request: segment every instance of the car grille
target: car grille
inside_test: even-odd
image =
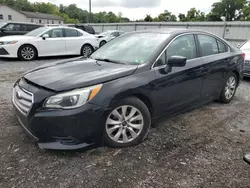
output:
[[[249,65],[250,67],[250,61],[249,60],[245,60],[245,65]]]
[[[26,116],[29,112],[33,104],[33,94],[30,92],[22,88],[20,88],[17,84],[13,89],[13,93],[12,100],[13,98],[13,103],[20,112]]]

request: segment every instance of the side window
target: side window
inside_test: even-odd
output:
[[[218,45],[219,49],[219,53],[224,53],[228,51],[228,50],[227,46],[223,43],[221,41],[217,40]]]
[[[48,34],[49,36],[49,38],[60,38],[64,37],[63,32],[64,31],[60,28],[57,28],[55,29],[50,30],[44,34]]]
[[[210,36],[204,35],[198,35],[198,39],[200,44],[201,50],[201,55],[203,56],[207,56],[212,55],[220,53],[219,52],[217,44],[216,39]]]
[[[74,29],[65,29],[65,33],[66,37],[78,37],[78,31]]]
[[[83,34],[81,32],[77,31],[78,35],[79,36],[83,36]]]
[[[119,32],[114,32],[110,34],[112,35],[111,36],[119,37],[117,36],[119,36]]]
[[[6,30],[7,31],[20,31],[20,25],[18,24],[9,24],[4,27]]]
[[[197,57],[196,49],[195,38],[194,40],[194,35],[190,34],[188,35],[181,36],[174,40],[170,45],[167,50],[167,57],[169,58],[172,56],[182,56],[187,58],[187,60],[193,59]]]

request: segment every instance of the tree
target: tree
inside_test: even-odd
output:
[[[145,22],[152,22],[153,21],[153,17],[152,19],[151,15],[146,15],[146,17],[144,19]]]
[[[170,21],[174,22],[177,21],[177,17],[173,14],[167,10],[165,10],[163,14],[162,12],[158,17],[158,21]]]
[[[216,16],[216,18],[221,17],[225,17],[225,20],[228,21],[233,21],[240,20],[243,15],[243,9],[247,2],[246,0],[223,0],[220,2],[215,3],[211,6],[213,7],[211,11],[211,15]]]
[[[187,21],[186,15],[185,14],[181,14],[181,12],[178,16],[179,20],[183,22]]]

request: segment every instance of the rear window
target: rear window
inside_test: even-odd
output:
[[[221,41],[217,40],[218,45],[219,49],[219,53],[224,53],[228,51],[228,50],[227,46],[223,43]]]

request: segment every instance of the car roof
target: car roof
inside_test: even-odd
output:
[[[210,32],[205,32],[201,30],[184,29],[181,28],[161,28],[157,29],[150,29],[138,31],[134,31],[137,33],[155,33],[170,34],[179,34],[193,32],[199,32],[208,33]]]
[[[0,22],[1,23],[8,24],[9,23],[18,24],[22,24],[35,25],[41,25],[39,24],[26,22],[17,22],[13,21],[9,21],[7,22]]]

